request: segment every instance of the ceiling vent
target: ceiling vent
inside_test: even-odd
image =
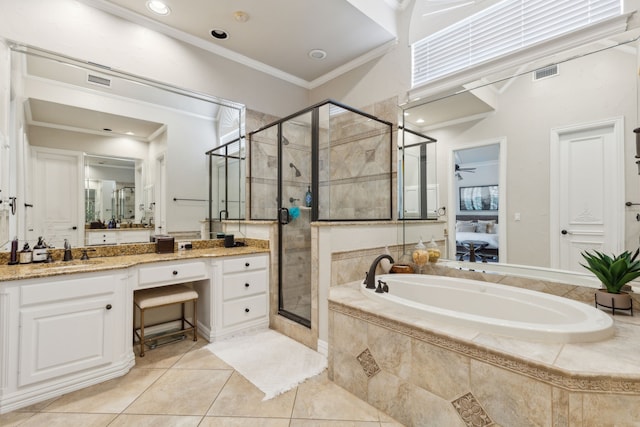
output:
[[[548,66],[534,71],[533,74],[533,81],[537,81],[543,79],[551,77],[558,75],[559,71],[559,68],[557,64],[553,64],[555,65]]]
[[[87,82],[93,84],[100,85],[106,87],[111,87],[111,79],[109,78],[93,74],[87,74]]]

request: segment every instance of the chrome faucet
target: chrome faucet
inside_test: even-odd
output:
[[[382,254],[375,259],[372,263],[368,272],[365,278],[364,284],[367,289],[376,289],[375,282],[375,273],[378,263],[383,259],[388,259],[392,263],[396,262],[391,256],[387,254]]]

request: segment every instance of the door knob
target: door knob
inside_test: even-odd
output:
[[[105,308],[108,310],[109,310],[113,307],[112,306],[111,304],[107,304]]]
[[[561,231],[561,234],[565,235],[568,234],[568,231],[564,229]]]

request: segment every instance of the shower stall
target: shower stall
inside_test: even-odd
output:
[[[311,224],[315,222],[320,227],[322,222],[388,220],[392,219],[392,124],[369,114],[334,101],[328,100],[265,126],[249,134],[249,217],[253,220],[278,220],[278,246],[279,314],[306,326],[311,326],[312,298],[311,290],[312,272]]]

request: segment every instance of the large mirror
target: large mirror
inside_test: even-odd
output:
[[[209,196],[208,151],[233,139],[242,140],[244,109],[241,105],[115,71],[103,66],[73,59],[31,47],[9,44],[11,52],[11,90],[9,140],[11,164],[15,164],[1,198],[16,206],[9,214],[9,225],[0,238],[1,247],[6,249],[9,238],[15,236],[32,244],[42,235],[51,246],[60,247],[67,238],[73,246],[142,242],[157,234],[170,234],[179,239],[208,238]],[[228,218],[243,218],[238,204]],[[97,233],[93,231],[115,228],[117,233]],[[232,180],[237,184],[245,182],[239,175]],[[235,173],[244,173],[244,169],[236,168]],[[215,181],[226,177],[215,175]]]
[[[408,103],[403,109],[404,125],[407,129],[437,139],[437,185],[440,197],[424,208],[429,213],[446,206],[446,258],[469,262],[470,246],[474,246],[475,262],[495,262],[566,271],[585,271],[580,265],[582,250],[593,249],[614,252],[638,248],[640,232],[640,180],[634,128],[639,126],[637,81],[638,75],[637,34],[625,34],[584,46],[473,81],[448,93]]]

